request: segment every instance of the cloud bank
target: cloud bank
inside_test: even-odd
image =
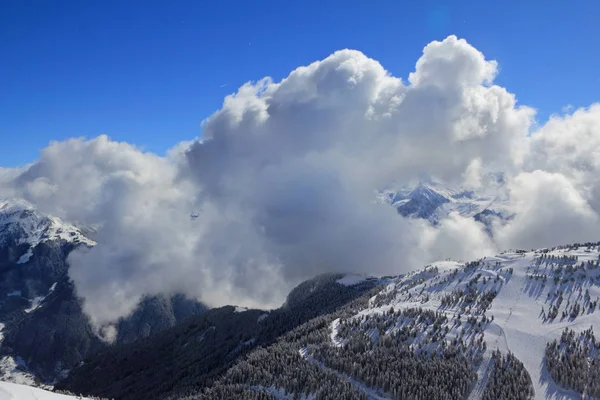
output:
[[[320,272],[353,271],[376,274],[401,273],[442,257],[470,259],[508,248],[539,247],[582,240],[596,240],[600,234],[600,104],[555,117],[539,129],[534,126],[535,109],[516,104],[515,96],[493,82],[499,66],[463,40],[453,36],[426,45],[407,81],[390,75],[378,62],[353,49],[338,51],[323,60],[296,69],[279,83],[267,78],[241,86],[235,94],[225,97],[222,108],[202,123],[202,139],[175,145],[165,158],[142,151],[131,144],[114,142],[105,136],[52,143],[42,151],[38,161],[22,170],[0,170],[2,194],[26,199],[45,212],[79,224],[96,227],[96,247],[72,252],[70,275],[92,321],[100,327],[130,313],[143,295],[180,292],[214,305],[237,304],[259,307],[279,306],[291,286]],[[387,185],[405,183],[431,176],[459,186],[482,188],[487,171],[503,171],[506,177],[507,206],[515,218],[493,226],[493,240],[476,221],[452,214],[435,228],[422,221],[404,219],[391,207],[375,202],[375,191]]]

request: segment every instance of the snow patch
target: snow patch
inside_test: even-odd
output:
[[[248,308],[236,306],[234,310],[235,313],[239,313],[248,311]]]
[[[25,254],[22,255],[17,262],[17,264],[23,264],[28,262],[33,255],[33,247],[30,247]]]
[[[198,342],[202,342],[205,338],[206,334],[210,331],[214,331],[216,328],[215,326],[211,326],[201,333],[198,338]]]
[[[360,283],[366,281],[367,277],[363,275],[349,274],[340,279],[336,281],[337,283],[346,286],[352,286]]]
[[[55,290],[57,283],[56,281],[50,288],[48,294],[45,296],[40,296],[33,298],[35,299],[30,300],[31,304],[30,307],[24,310],[27,314],[34,311],[40,307],[43,303],[43,302],[47,297],[49,295]]]
[[[270,315],[267,313],[264,314],[260,315],[257,320],[258,323],[262,322],[265,319]]]
[[[24,361],[20,357],[14,358],[10,356],[5,356],[0,359],[0,381],[32,386],[36,384],[34,376],[27,371],[27,367]],[[0,400],[2,400],[1,393],[0,394]]]
[[[338,334],[340,322],[340,318],[336,318],[331,324],[331,334],[330,336],[332,344],[336,347],[341,347],[343,346],[343,342],[339,338]]]
[[[250,386],[251,390],[259,392],[264,392],[270,395],[276,400],[293,400],[297,399],[302,400],[315,400],[317,396],[313,395],[308,395],[304,393],[298,395],[296,394],[288,394],[286,390],[282,388],[278,388],[273,386],[269,387],[264,386],[260,385],[258,386]]]
[[[70,396],[56,393],[41,389],[14,383],[4,382],[0,382],[0,400],[92,400],[87,398],[83,398],[78,396]]]

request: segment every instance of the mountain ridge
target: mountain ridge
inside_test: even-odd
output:
[[[527,251],[518,249],[468,262],[440,261],[405,275],[376,280],[375,286],[337,309],[317,315],[262,346],[250,349],[209,380],[195,381],[187,374],[173,384],[176,390],[164,393],[164,398],[183,400],[221,398],[288,398],[297,397],[378,399],[399,398],[458,399],[514,399],[577,398],[600,395],[600,390],[593,377],[600,372],[599,341],[585,339],[600,331],[600,242],[579,244]],[[87,366],[76,368],[61,386],[86,394],[107,395],[101,391],[84,392],[104,368],[120,369],[127,376],[137,382],[137,391],[144,387],[143,368],[136,369],[132,361],[126,344],[118,353],[103,359],[89,359]],[[577,340],[588,342],[591,369],[567,367],[558,352],[571,351],[574,357],[584,357],[578,350]],[[114,397],[125,399],[139,397],[140,391]],[[112,387],[124,384],[120,377],[112,377]],[[301,284],[304,293],[309,293],[314,283]],[[555,374],[556,370],[569,371],[568,379]],[[175,327],[162,333],[163,337],[174,336]],[[150,355],[156,347],[149,345],[141,353]],[[250,339],[240,332],[240,344]],[[335,277],[335,284],[341,286],[344,278]],[[549,355],[555,360],[551,367],[546,364]],[[580,374],[588,384],[578,384]]]
[[[492,182],[484,188],[478,190],[445,184],[432,179],[424,180],[412,185],[403,186],[399,189],[386,188],[378,193],[378,200],[395,208],[399,214],[406,218],[422,219],[435,226],[439,224],[452,213],[458,213],[461,217],[472,218],[476,221],[482,223],[490,237],[493,220],[506,221],[513,217],[507,209],[504,191],[504,181],[501,174],[497,176],[493,175],[487,180]]]

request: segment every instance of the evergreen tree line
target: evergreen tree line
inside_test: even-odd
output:
[[[399,345],[390,340],[383,340],[374,346],[368,335],[355,335],[344,347],[337,347],[326,345],[314,349],[313,356],[318,360],[322,360],[326,366],[363,382],[370,387],[381,389],[395,399],[436,400],[463,399],[472,387],[477,377],[473,369],[456,345],[448,347],[441,351],[431,355],[418,354],[406,343]]]
[[[228,370],[223,376],[208,387],[187,396],[184,400],[207,399],[268,398],[274,389],[286,393],[287,398],[300,398],[304,396],[313,396],[317,399],[359,399],[368,398],[364,388],[384,392],[391,398],[420,400],[439,399],[463,399],[470,391],[477,377],[466,355],[470,347],[462,338],[447,342],[443,339],[447,333],[448,319],[444,313],[415,308],[398,311],[390,310],[384,315],[370,315],[363,319],[354,317],[358,312],[367,308],[372,294],[367,294],[337,312],[316,318],[289,332],[272,345],[252,351]],[[381,340],[373,341],[367,333],[374,330],[383,332],[393,327],[399,318],[411,322],[403,329],[392,329],[393,334],[383,335]],[[340,347],[334,346],[331,341],[331,324],[337,318],[341,319],[338,334],[346,343]],[[427,343],[410,346],[418,332],[414,329],[417,325],[429,330]],[[480,320],[474,317],[464,324],[469,325],[473,331],[482,330],[481,323],[489,321],[484,317]],[[435,351],[425,351],[428,343],[435,345]],[[357,384],[351,384],[347,377],[352,377]],[[473,342],[474,347],[484,342]]]
[[[285,304],[281,308],[267,312],[259,310],[250,310],[235,313],[235,307],[229,306],[210,310],[200,316],[195,316],[172,328],[145,339],[129,344],[120,344],[86,357],[83,364],[71,372],[67,379],[56,385],[61,389],[66,389],[76,393],[129,400],[149,400],[190,395],[212,385],[232,366],[255,348],[273,343],[286,333],[320,315],[331,313],[366,293],[371,297],[381,288],[373,289],[377,284],[374,280],[346,287],[335,282],[344,276],[340,274],[326,274],[302,283],[290,293]]]
[[[369,299],[374,293],[368,292],[336,312],[315,318],[289,332],[267,347],[260,347],[247,354],[244,358],[233,365],[219,378],[210,385],[188,393],[184,397],[176,396],[170,397],[171,400],[246,399],[258,399],[275,398],[271,392],[274,390],[283,391],[290,400],[310,395],[317,399],[367,399],[367,395],[349,383],[347,379],[339,374],[321,367],[316,363],[311,362],[301,355],[301,350],[307,346],[321,346],[330,340],[329,329],[332,322],[337,318],[348,318],[367,307]]]
[[[560,341],[556,340],[547,344],[546,349],[546,365],[549,372],[553,379],[561,386],[592,397],[600,398],[600,360],[598,357],[598,352],[600,348],[600,341],[597,341],[594,335],[592,327],[578,334],[574,331],[567,328],[562,333]]]
[[[528,400],[533,398],[534,394],[533,386],[531,378],[524,366],[511,352],[504,356],[498,349],[493,355],[493,370],[482,395],[482,400]]]

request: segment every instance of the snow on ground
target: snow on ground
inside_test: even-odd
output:
[[[347,274],[349,275],[346,275],[342,278],[337,280],[336,283],[346,286],[352,286],[360,283],[365,281],[367,278],[367,276],[361,275],[351,274]]]
[[[0,400],[85,400],[87,399],[77,396],[69,396],[56,393],[45,390],[24,385],[6,382],[0,382]]]
[[[322,362],[314,358],[309,352],[307,347],[302,347],[299,351],[300,356],[310,362],[317,366],[322,370],[336,374],[339,377],[343,379],[356,389],[365,394],[369,400],[386,400],[392,398],[388,393],[384,393],[380,390],[374,389],[366,385],[362,382],[336,370],[329,368]]]
[[[272,386],[271,387],[259,386],[250,386],[249,388],[257,392],[266,392],[276,400],[297,400],[295,399],[304,400],[315,400],[317,396],[313,395],[308,395],[304,393],[300,394],[287,394],[285,389]]]
[[[45,296],[39,296],[34,298],[30,300],[31,304],[30,307],[24,310],[27,313],[34,311],[40,307],[43,303],[43,302],[49,294],[50,295],[55,289],[57,284],[56,281],[50,288],[48,294]]]
[[[209,331],[213,331],[217,328],[214,326],[210,326],[200,334],[198,338],[198,342],[200,342],[204,340],[206,333],[211,332]]]
[[[27,368],[25,363],[19,356],[15,359],[10,356],[5,356],[0,359],[0,381],[6,381],[21,384],[30,385],[34,385],[35,381],[34,376],[27,372]],[[3,331],[6,324],[0,323],[0,346],[4,338]],[[2,400],[1,396],[0,400]]]
[[[269,316],[269,314],[267,313],[265,313],[261,315],[257,318],[257,323],[260,323],[261,322]]]
[[[445,261],[441,261],[435,262],[430,264],[431,267],[437,267],[440,272],[454,271],[455,270],[465,265],[462,263],[457,261],[453,261],[447,260]]]
[[[537,280],[527,278],[527,274],[533,267],[533,253],[529,253],[524,258],[516,258],[511,254],[506,255],[504,263],[514,268],[514,273],[493,302],[489,314],[494,315],[499,324],[503,321],[502,327],[508,350],[514,353],[523,364],[531,376],[536,394],[535,399],[554,399],[581,398],[576,393],[558,387],[549,375],[544,366],[544,359],[546,344],[551,341],[559,338],[566,327],[579,331],[593,326],[595,332],[600,334],[600,315],[599,311],[589,314],[580,315],[572,321],[569,317],[561,321],[559,317],[553,322],[544,322],[540,317],[542,307],[550,308],[545,302],[548,292],[554,288],[553,283],[547,283],[543,289]],[[579,262],[591,259],[597,259],[597,252],[593,258],[588,254],[579,251],[557,252],[556,255],[577,255]],[[589,288],[593,298],[600,295],[600,291],[597,285]]]
[[[18,357],[15,359],[9,356],[5,356],[0,359],[0,381],[33,386],[36,384],[34,376],[27,372],[26,365],[22,359]]]
[[[343,344],[342,340],[340,340],[338,336],[338,332],[340,321],[339,317],[331,323],[331,333],[330,337],[332,342],[335,347],[341,347]]]
[[[17,264],[23,264],[28,262],[33,255],[33,249],[34,245],[32,243],[32,246],[27,249],[26,253],[25,253],[21,256],[17,262]],[[37,245],[37,244],[38,243],[34,244]]]
[[[236,306],[234,310],[235,313],[239,313],[243,312],[248,311],[248,309],[244,307],[242,307]]]
[[[21,296],[22,292],[21,290],[18,290],[11,292],[7,294],[7,297],[16,296]]]

